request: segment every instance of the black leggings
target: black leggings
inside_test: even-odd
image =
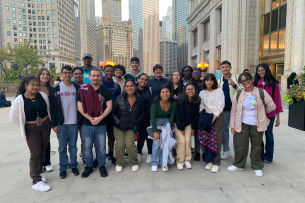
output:
[[[152,154],[152,148],[153,140],[148,138],[147,126],[148,128],[149,124],[149,122],[148,124],[140,124],[139,127],[139,139],[137,143],[138,154],[142,154],[142,150],[146,139],[146,141],[148,150],[148,154]]]

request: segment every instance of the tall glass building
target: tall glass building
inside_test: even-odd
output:
[[[184,66],[188,65],[188,25],[186,21],[187,17],[189,16],[188,1],[189,0],[172,0],[172,40],[177,42],[177,68],[181,70]]]

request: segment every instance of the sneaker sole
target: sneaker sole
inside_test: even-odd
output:
[[[32,189],[33,192],[47,192],[51,190],[51,188],[47,190],[44,190],[40,191]]]

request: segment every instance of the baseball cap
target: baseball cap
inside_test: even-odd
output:
[[[83,54],[83,58],[92,58],[92,55],[91,54],[86,52],[86,53]]]

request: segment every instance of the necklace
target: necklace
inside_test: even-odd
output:
[[[26,98],[31,100],[33,102],[37,101],[36,100],[36,95],[33,99],[29,98],[30,97],[26,94],[28,93],[26,93],[24,94]]]

